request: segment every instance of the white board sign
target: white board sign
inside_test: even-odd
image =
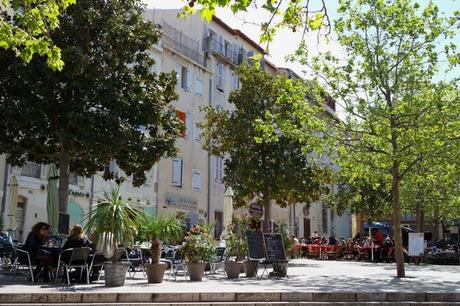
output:
[[[424,233],[409,233],[409,246],[408,255],[411,256],[418,256],[423,255],[424,251]]]

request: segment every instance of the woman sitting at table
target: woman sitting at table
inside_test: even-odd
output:
[[[38,281],[38,277],[39,273],[43,270],[43,278],[45,282],[49,281],[49,268],[52,262],[52,258],[49,252],[44,251],[42,248],[50,236],[50,230],[51,226],[44,222],[39,222],[32,227],[32,231],[28,235],[24,245],[24,250],[26,250],[29,254],[31,261],[36,264],[36,268],[34,272],[34,281]]]
[[[63,247],[64,251],[66,249],[72,248],[87,247],[92,247],[92,243],[87,237],[85,234],[82,226],[78,224],[75,224],[71,230],[70,234],[67,239]]]

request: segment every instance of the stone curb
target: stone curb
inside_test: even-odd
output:
[[[288,302],[312,302],[316,303],[325,302],[359,303],[380,302],[391,302],[395,303],[402,302],[408,302],[421,303],[425,302],[438,303],[460,303],[460,292],[430,292],[426,293],[422,292],[349,292],[294,292],[226,292],[204,293],[151,293],[147,292],[131,293],[70,293],[66,292],[62,293],[27,293],[23,294],[15,293],[0,293],[0,304],[25,304],[29,303],[38,304],[44,304],[101,303],[163,303],[167,304],[172,303],[242,303],[260,303],[275,302],[279,303]]]

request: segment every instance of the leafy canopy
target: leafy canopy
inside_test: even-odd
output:
[[[64,63],[61,58],[61,49],[55,44],[50,36],[50,32],[59,27],[59,15],[70,5],[75,4],[76,0],[0,0],[0,48],[11,50],[26,63],[30,62],[35,54],[46,57],[48,66],[55,70],[62,70]]]
[[[215,155],[225,157],[225,183],[233,188],[236,202],[241,205],[255,197],[267,197],[283,207],[300,202],[309,202],[317,200],[326,190],[323,184],[327,179],[327,168],[320,166],[314,152],[320,153],[323,147],[320,133],[325,127],[325,123],[317,115],[318,109],[306,100],[306,86],[300,81],[290,80],[283,76],[272,76],[261,70],[258,65],[238,67],[238,72],[241,87],[230,94],[229,103],[234,107],[234,111],[219,111],[211,107],[205,108],[206,116],[205,121],[202,125],[205,138],[208,140],[206,147]],[[309,134],[298,132],[308,130]]]
[[[160,39],[160,30],[153,23],[142,20],[144,6],[141,0],[115,1],[94,0],[81,0],[66,10],[59,27],[50,35],[54,42],[62,47],[62,58],[67,64],[62,71],[51,71],[42,58],[34,58],[25,66],[12,51],[0,52],[1,67],[0,72],[0,112],[2,116],[0,132],[0,152],[9,154],[9,161],[14,165],[22,165],[26,160],[41,163],[58,163],[70,159],[70,170],[78,175],[89,176],[103,169],[112,160],[116,160],[118,165],[128,176],[134,174],[134,185],[141,185],[145,180],[145,174],[161,157],[175,155],[175,141],[180,125],[171,104],[177,97],[175,90],[176,77],[174,73],[153,73],[155,63],[150,54],[150,47]],[[60,163],[61,177],[69,165]],[[68,191],[60,189],[61,194]]]

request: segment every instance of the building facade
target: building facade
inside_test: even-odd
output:
[[[204,118],[201,108],[209,106],[223,110],[232,110],[232,106],[228,102],[229,93],[239,87],[239,81],[234,68],[256,55],[265,55],[265,50],[239,30],[231,27],[217,17],[213,18],[211,22],[204,21],[196,14],[185,20],[177,17],[179,10],[146,10],[143,17],[160,25],[163,31],[162,39],[151,48],[151,54],[156,63],[154,67],[155,72],[177,72],[177,91],[180,98],[174,104],[177,115],[184,123],[185,130],[176,142],[178,153],[176,157],[160,160],[156,166],[147,173],[147,181],[140,188],[131,186],[132,179],[128,178],[121,186],[121,193],[124,198],[140,203],[141,208],[148,214],[172,214],[185,218],[187,226],[199,222],[211,222],[215,224],[214,235],[218,239],[223,229],[223,206],[225,187],[223,183],[224,163],[222,158],[210,155],[203,147],[201,131],[198,125]],[[5,221],[7,213],[6,196],[7,182],[14,174],[19,180],[19,196],[16,216],[18,240],[22,240],[34,223],[47,220],[46,207],[47,165],[28,164],[21,168],[11,167],[5,163],[5,156],[0,156],[0,169],[3,173],[0,177],[0,196],[2,196],[2,210]],[[311,205],[298,204],[283,209],[272,202],[273,227],[281,220],[288,222],[292,233],[298,236],[306,236],[315,231],[325,235],[350,236],[351,221],[347,215],[337,216],[317,202]],[[68,211],[71,223],[84,223],[84,217],[113,182],[105,182],[100,173],[89,178],[71,176]],[[291,78],[300,78],[292,70],[285,68],[278,68],[264,58],[261,62],[262,69],[271,74],[284,74]],[[105,169],[120,177],[124,175],[113,160]],[[329,111],[336,111],[330,107]]]

